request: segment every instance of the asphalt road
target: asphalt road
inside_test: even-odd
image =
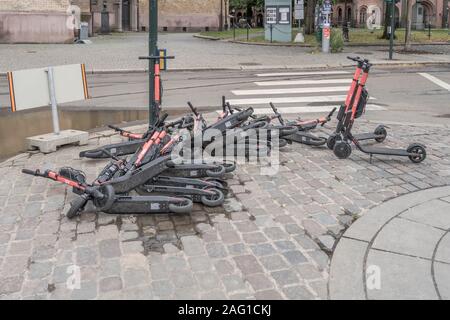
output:
[[[163,72],[164,84],[164,93],[163,108],[169,110],[189,111],[185,102],[190,101],[200,109],[214,110],[220,109],[222,95],[231,101],[244,106],[249,105],[266,110],[270,101],[276,102],[275,104],[290,115],[307,113],[309,117],[329,110],[333,106],[341,104],[353,72],[353,68],[343,68],[322,70],[266,70],[240,71],[236,70],[216,71]],[[368,119],[399,122],[450,124],[450,66],[438,66],[404,67],[383,67],[377,66],[372,68],[367,85],[371,97],[369,101],[366,115]],[[89,75],[88,80],[92,100],[67,104],[70,108],[121,109],[144,109],[148,104],[148,75],[141,73],[107,74]],[[9,108],[9,99],[5,79],[0,79],[0,107]]]

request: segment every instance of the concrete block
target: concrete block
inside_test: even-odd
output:
[[[88,140],[89,136],[88,132],[81,131],[75,130],[62,130],[59,135],[52,133],[25,138],[29,149],[39,149],[43,153],[47,153],[56,152],[57,148],[64,145],[76,143],[79,145],[84,145],[88,144]]]

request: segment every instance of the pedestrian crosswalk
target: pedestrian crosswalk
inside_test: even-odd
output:
[[[269,107],[269,103],[275,104],[281,113],[318,113],[327,112],[336,106],[337,108],[344,102],[351,83],[351,74],[346,71],[303,71],[301,72],[284,72],[262,73],[255,74],[255,81],[251,83],[249,87],[241,89],[231,90],[231,95],[227,101],[232,105],[239,106],[252,106],[257,114],[271,113],[273,111]],[[371,96],[365,110],[386,110],[383,106],[375,104],[376,98]]]

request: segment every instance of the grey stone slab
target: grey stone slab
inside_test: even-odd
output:
[[[221,283],[219,278],[215,273],[207,272],[203,272],[199,273],[196,273],[195,276],[196,279],[198,284],[199,284],[200,288],[206,291],[213,290],[221,287]]]
[[[374,242],[372,247],[375,249],[379,249],[402,254],[411,255],[431,259],[436,245],[444,233],[444,231],[422,224],[398,218],[395,218],[386,225],[379,233]]]
[[[245,280],[249,282],[252,287],[255,291],[259,291],[264,290],[271,289],[275,286],[274,285],[270,279],[264,274],[254,274],[250,275],[246,275]]]
[[[436,283],[441,299],[448,300],[450,300],[450,265],[448,264],[441,263],[437,262],[435,262],[434,267],[434,276]]]
[[[110,277],[102,279],[101,279],[99,283],[101,293],[102,292],[106,292],[120,290],[122,289],[122,281],[120,277]]]
[[[244,255],[242,256],[238,256],[233,258],[237,266],[241,271],[242,273],[246,275],[255,273],[259,273],[263,271],[261,266],[255,257],[251,255]]]
[[[97,296],[97,283],[94,281],[88,281],[86,282],[81,282],[80,287],[80,289],[76,289],[72,290],[71,299],[76,300],[91,300],[96,298]]]
[[[152,284],[151,284],[154,296],[157,299],[167,299],[171,297],[174,294],[175,290],[174,286],[172,282],[168,280],[159,280],[157,281],[153,281]]]
[[[352,227],[347,230],[346,235],[347,237],[366,241],[370,241],[383,225],[390,219],[402,212],[421,203],[446,196],[450,193],[450,187],[438,187],[407,194],[388,201],[372,209],[353,223]]]
[[[369,299],[408,300],[412,300],[437,299],[438,297],[433,282],[431,274],[431,261],[423,259],[374,250],[370,250],[368,255],[366,264],[367,268],[376,268],[379,272],[380,278],[379,287],[368,288],[367,293]],[[370,275],[368,271],[368,284],[369,282],[369,276],[375,276],[375,272]]]
[[[111,258],[118,257],[122,254],[121,253],[119,242],[117,239],[106,239],[108,240],[103,240],[99,242],[99,248],[100,254],[102,258]]]
[[[282,300],[283,298],[279,292],[275,290],[271,289],[272,290],[267,290],[256,292],[255,295],[256,300]]]
[[[171,272],[170,278],[174,284],[177,289],[180,288],[189,288],[194,286],[195,285],[195,281],[192,275],[187,271],[189,270],[181,270],[183,271],[179,271],[172,273]]]
[[[246,291],[247,289],[243,280],[240,276],[233,274],[231,275],[226,275],[221,278],[222,282],[226,289],[227,293],[232,293],[242,291]]]
[[[186,236],[181,238],[182,246],[183,244],[183,249],[186,254],[187,255],[192,256],[197,255],[201,255],[205,253],[205,248],[204,250],[203,244],[200,238],[196,236]]]
[[[263,256],[270,255],[276,253],[276,251],[274,247],[271,244],[267,243],[262,243],[264,244],[259,244],[250,246],[251,249],[254,255],[255,254],[257,256]]]
[[[209,257],[207,256],[196,256],[188,258],[188,262],[192,271],[195,272],[205,271],[209,271],[213,269],[213,266]]]
[[[440,228],[446,229],[450,229],[450,203],[445,202],[441,200],[435,199],[430,201],[426,202],[412,208],[401,214],[401,218],[402,217],[421,223]]]
[[[438,261],[448,263],[450,264],[450,233],[447,233],[441,240],[436,252],[435,260]]]
[[[365,299],[363,279],[362,280],[363,264],[364,258],[367,248],[368,243],[345,238],[341,238],[335,250],[331,261],[329,287],[330,299],[345,300],[356,300]]]
[[[297,285],[296,286],[292,286],[283,288],[283,291],[286,296],[289,300],[310,300],[314,299],[314,296],[305,286]]]
[[[307,261],[306,257],[299,251],[297,250],[293,250],[291,251],[287,251],[282,253],[282,254],[291,265],[299,265],[299,264],[307,262]]]
[[[275,271],[271,273],[271,276],[280,287],[292,285],[300,282],[300,281],[297,275],[294,271],[290,270],[281,270],[279,271]]]

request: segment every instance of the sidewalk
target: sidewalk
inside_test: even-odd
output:
[[[161,33],[159,37],[159,47],[168,49],[168,53],[177,57],[168,62],[169,70],[239,69],[285,68],[326,67],[349,65],[346,56],[351,55],[358,55],[370,58],[374,63],[381,62],[392,63],[387,60],[387,47],[356,47],[346,48],[343,53],[335,54],[314,53],[311,48],[258,46],[237,44],[224,41],[213,41],[193,37],[193,34],[183,34]],[[92,38],[93,43],[89,45],[68,45],[20,44],[12,45],[0,44],[0,54],[1,58],[0,73],[14,70],[55,65],[78,63],[85,63],[88,72],[119,72],[144,71],[147,67],[147,63],[137,57],[148,55],[148,35],[144,33],[124,33]],[[423,47],[431,54],[395,54],[393,63],[433,63],[439,62],[450,63],[450,45],[446,46],[435,46]]]
[[[355,151],[348,160],[338,160],[329,150],[293,144],[280,153],[280,170],[276,176],[262,176],[257,165],[241,165],[229,181],[232,193],[223,208],[206,209],[199,207],[190,215],[114,216],[94,212],[84,214],[76,221],[68,221],[64,215],[73,196],[69,189],[50,181],[19,174],[22,168],[53,168],[71,166],[84,170],[90,179],[96,175],[106,162],[78,159],[79,151],[120,140],[112,131],[92,134],[88,147],[65,147],[52,155],[24,154],[0,164],[0,297],[20,299],[159,299],[177,298],[182,299],[322,299],[343,297],[360,297],[361,267],[365,251],[359,248],[370,243],[368,262],[381,268],[381,289],[367,298],[399,298],[399,292],[408,298],[439,297],[429,284],[433,276],[442,299],[449,299],[448,214],[450,188],[434,188],[450,185],[450,139],[447,128],[434,127],[392,126],[387,141],[387,146],[405,146],[413,140],[427,145],[428,158],[418,166],[403,158],[375,157],[370,165],[367,156]],[[75,264],[81,268],[81,288],[73,290],[66,288],[67,268]],[[374,129],[377,124],[360,121],[364,131]],[[352,239],[358,239],[355,252],[344,245]],[[372,235],[387,222],[373,243]],[[340,273],[339,262],[344,260],[346,269]],[[349,282],[349,276],[357,277],[359,282]],[[435,267],[430,277],[430,262]],[[349,287],[343,292],[342,283]]]

